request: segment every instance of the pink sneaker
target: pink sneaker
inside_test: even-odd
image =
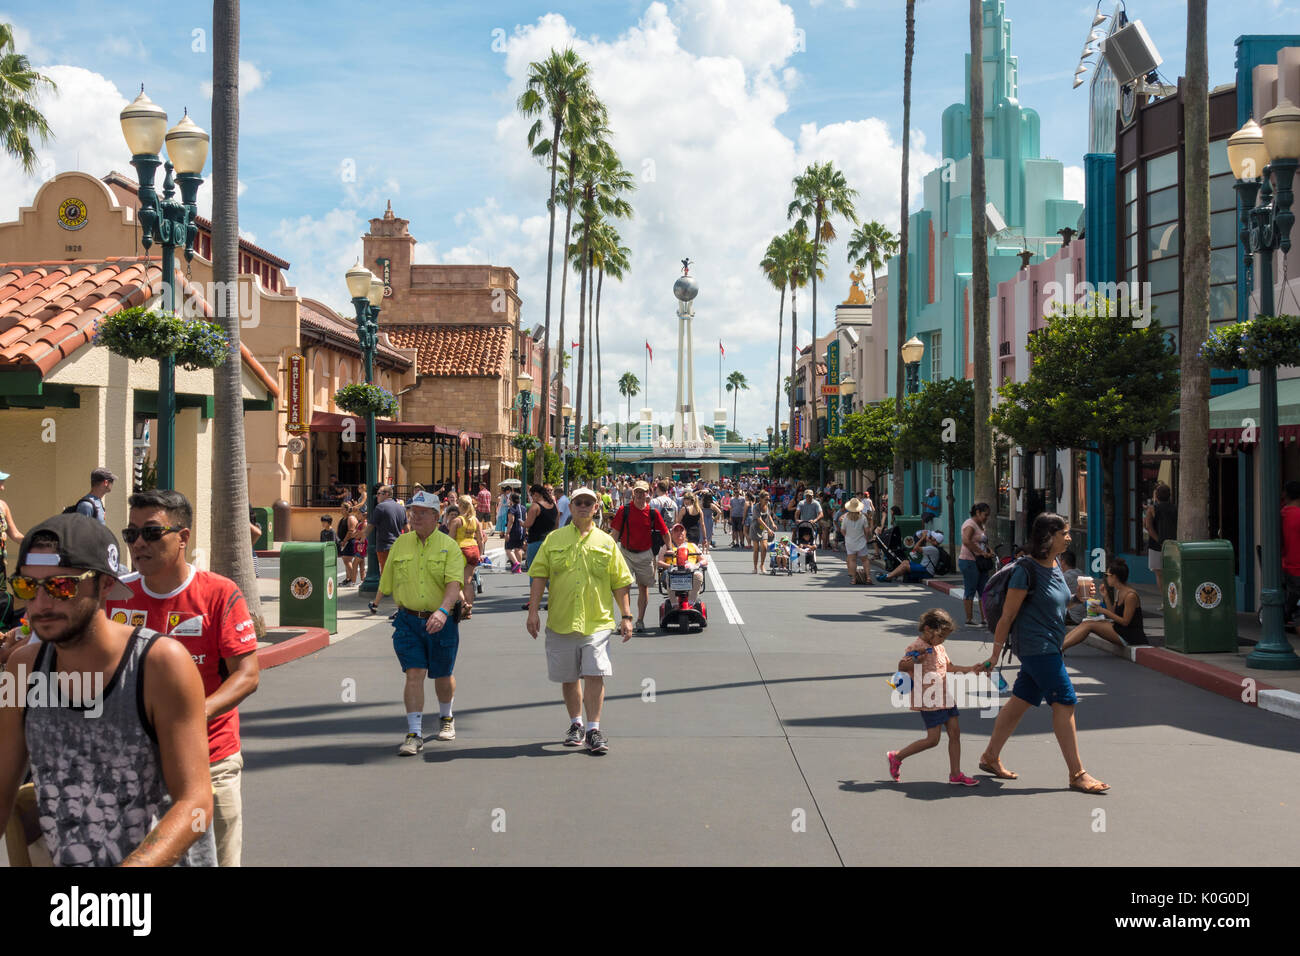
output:
[[[891,778],[896,782],[900,780],[900,776],[902,760],[897,756],[897,752],[893,751],[889,751],[886,756],[889,764],[889,770]]]
[[[948,782],[953,785],[961,785],[969,787],[975,786],[979,784],[978,780],[961,773],[956,774],[951,774]]]

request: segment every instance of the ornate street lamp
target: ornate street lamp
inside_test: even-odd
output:
[[[767,426],[766,430],[768,451],[770,453],[773,447],[774,429],[772,426]]]
[[[526,371],[521,373],[516,377],[517,395],[517,405],[521,414],[520,432],[525,436],[529,436],[531,432],[530,417],[533,405],[533,395],[532,391],[533,379],[532,375]],[[529,487],[529,471],[528,460],[529,448],[521,448],[522,472],[521,470],[522,484],[521,490],[526,494]]]
[[[789,421],[784,421],[780,423],[782,449],[788,449],[789,431]]]
[[[384,283],[358,262],[345,273],[345,280],[355,311],[358,342],[363,361],[366,384],[374,385],[374,358],[377,345],[377,319],[383,298]],[[376,503],[375,489],[378,483],[377,441],[375,415],[372,409],[366,415],[365,480],[366,484],[367,520],[371,518]],[[367,552],[366,575],[359,588],[359,593],[376,593],[380,575],[376,548],[370,547]]]
[[[1228,140],[1227,151],[1241,205],[1241,239],[1246,251],[1248,288],[1250,282],[1252,257],[1258,255],[1260,315],[1271,316],[1275,312],[1273,258],[1279,249],[1285,257],[1291,246],[1290,233],[1294,223],[1292,186],[1300,154],[1300,110],[1285,99],[1257,125],[1252,119]],[[1249,667],[1283,670],[1300,669],[1300,661],[1284,634],[1280,528],[1275,511],[1280,501],[1278,409],[1276,367],[1270,364],[1260,369],[1261,437],[1261,515],[1262,561],[1261,578],[1262,636],[1246,662]]]
[[[144,94],[143,85],[139,96],[119,113],[124,138],[132,154],[131,162],[137,173],[142,244],[146,252],[155,241],[161,244],[163,310],[175,314],[182,299],[176,292],[174,281],[174,249],[182,247],[187,263],[192,261],[197,228],[195,223],[197,191],[202,182],[201,173],[208,154],[209,136],[185,115],[170,131],[166,131],[167,114]],[[175,356],[159,356],[158,418],[157,487],[167,489],[175,488]],[[168,153],[161,200],[153,185],[164,142]],[[180,202],[173,198],[178,185],[181,193]]]
[[[915,394],[919,389],[919,365],[923,357],[925,348],[924,343],[915,335],[902,345],[900,350],[906,369],[907,385],[906,390],[909,395]],[[913,501],[917,503],[917,514],[921,511],[919,503],[919,478],[917,464],[913,462],[910,469],[911,475],[911,487]]]

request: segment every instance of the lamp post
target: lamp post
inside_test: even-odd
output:
[[[856,391],[856,381],[851,374],[844,377],[840,383],[841,407],[840,418],[843,422],[843,416],[852,409],[852,397]],[[852,481],[848,480],[848,473],[846,473],[846,485],[852,489],[860,486],[856,476]]]
[[[567,493],[568,487],[568,472],[570,452],[570,423],[574,410],[571,404],[566,402],[561,409],[564,425],[563,437],[561,445],[563,452],[562,494]]]
[[[767,440],[767,446],[769,454],[770,454],[773,448],[774,432],[774,428],[771,426],[767,426],[766,430]]]
[[[788,449],[789,431],[789,421],[784,421],[780,423],[781,435],[781,445],[783,450]]]
[[[531,432],[530,416],[533,405],[533,395],[532,391],[533,377],[529,372],[522,372],[516,377],[517,393],[517,405],[521,414],[520,431],[525,436],[529,436]],[[521,473],[523,492],[530,486],[528,460],[529,448],[525,447],[521,449],[522,468]]]
[[[751,453],[751,462],[752,466],[756,466],[756,454],[761,445],[757,438],[753,438],[747,443]],[[769,426],[769,434],[771,430]],[[770,442],[770,434],[769,436],[769,444]]]
[[[1300,153],[1300,110],[1286,100],[1263,117],[1262,125],[1251,120],[1229,139],[1227,151],[1241,205],[1241,239],[1246,251],[1248,269],[1254,254],[1259,256],[1260,315],[1274,315],[1273,255],[1280,249],[1285,257],[1291,246],[1290,233],[1294,223],[1292,186]],[[1261,573],[1262,636],[1247,660],[1247,666],[1263,669],[1287,670],[1300,669],[1300,661],[1284,634],[1283,603],[1280,576],[1281,554],[1280,525],[1275,512],[1280,500],[1278,411],[1276,366],[1270,364],[1260,369],[1261,449],[1260,453],[1262,566]]]
[[[924,354],[924,343],[914,334],[901,348],[901,354],[906,368],[907,382],[907,395],[916,394],[919,388],[919,366]],[[912,496],[917,508],[917,514],[921,511],[919,499],[919,478],[917,465],[914,461],[910,467]]]
[[[377,320],[383,298],[384,283],[358,262],[345,273],[345,279],[355,311],[358,341],[363,361],[366,384],[374,385],[374,358],[377,347]],[[366,415],[365,479],[367,492],[367,520],[371,522],[376,504],[375,488],[378,483],[378,465],[375,415],[372,409]],[[369,547],[367,551],[366,574],[358,592],[371,594],[377,592],[380,574],[376,547]]]
[[[139,96],[120,112],[120,123],[138,179],[139,215],[143,247],[147,251],[155,241],[161,244],[163,309],[174,315],[182,298],[176,294],[174,282],[174,257],[177,246],[182,247],[187,262],[192,261],[197,228],[195,224],[197,191],[202,182],[201,173],[208,154],[209,136],[185,115],[170,131],[166,131],[166,112],[147,98],[142,87]],[[175,356],[169,354],[159,357],[159,381],[157,401],[158,437],[156,465],[158,488],[175,488]],[[153,185],[164,142],[168,152],[161,200]],[[181,201],[173,198],[179,185]]]

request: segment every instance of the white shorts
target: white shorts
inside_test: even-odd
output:
[[[864,539],[845,543],[846,551],[847,555],[863,557],[869,556],[871,550],[868,542]]]
[[[1156,549],[1148,549],[1148,566],[1150,571],[1162,571],[1162,550]]]
[[[611,677],[613,672],[608,652],[608,645],[612,630],[598,631],[591,635],[573,634],[558,634],[547,627],[545,634],[549,681],[564,683],[576,682],[582,677]]]

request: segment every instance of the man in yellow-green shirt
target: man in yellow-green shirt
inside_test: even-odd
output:
[[[628,591],[634,578],[613,538],[594,525],[597,496],[590,488],[579,488],[570,495],[571,523],[548,535],[530,565],[531,588],[526,629],[535,640],[542,628],[538,610],[544,592],[549,588],[546,645],[549,680],[561,683],[570,725],[563,744],[576,747],[584,743],[590,752],[600,754],[608,751],[608,743],[600,728],[605,678],[613,675],[607,646],[615,625],[612,595],[622,615],[619,627],[625,643],[633,635]],[[582,714],[585,698],[587,721],[585,736]]]
[[[459,643],[458,628],[453,611],[459,599],[466,561],[457,543],[436,528],[441,506],[436,496],[420,490],[407,503],[408,520],[412,530],[399,536],[392,546],[380,578],[375,602],[368,605],[374,614],[383,595],[392,595],[399,607],[394,620],[394,649],[405,675],[404,701],[408,725],[407,733],[398,751],[399,755],[414,755],[423,749],[422,713],[425,699],[424,684],[426,677],[434,679],[440,714],[439,740],[455,739],[453,708],[455,685],[453,671]]]

